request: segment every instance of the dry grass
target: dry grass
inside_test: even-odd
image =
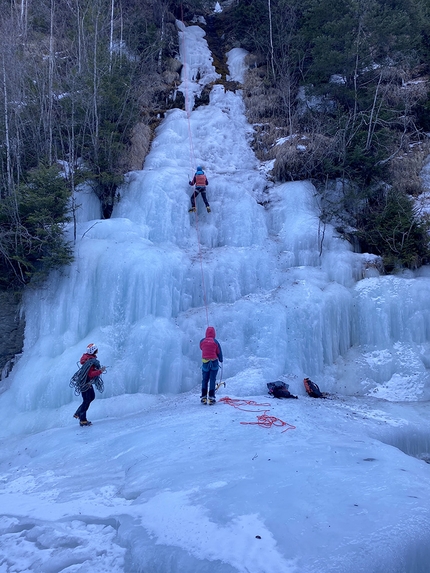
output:
[[[280,91],[265,82],[266,68],[255,56],[248,55],[246,61],[250,67],[244,76],[243,95],[247,118],[254,128],[253,148],[259,160],[264,161],[276,158],[276,141],[288,135],[289,131],[284,106]]]
[[[243,90],[243,95],[247,112],[248,120],[252,123],[264,121],[269,119],[278,125],[282,126],[285,120],[283,116],[283,106],[279,90],[268,84],[265,80],[266,71],[265,67],[254,68],[249,69],[245,75]]]
[[[395,187],[407,194],[416,197],[423,192],[423,183],[420,174],[423,168],[424,164],[430,153],[430,144],[426,141],[408,147],[403,153],[397,155],[390,163],[389,168],[390,179]]]
[[[275,147],[274,152],[276,160],[272,171],[275,178],[282,181],[291,180],[301,180],[310,178],[316,175],[323,161],[335,156],[336,144],[334,140],[320,134],[316,133],[311,136],[305,135],[294,135],[282,144]]]

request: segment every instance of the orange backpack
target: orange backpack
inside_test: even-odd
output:
[[[308,378],[304,378],[304,381],[303,379],[305,389],[308,395],[315,398],[322,398],[324,397],[317,384],[312,381]]]
[[[195,176],[196,186],[206,186],[206,176],[203,174],[196,174]]]

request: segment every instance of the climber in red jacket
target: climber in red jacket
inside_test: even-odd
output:
[[[202,383],[201,402],[212,404],[216,402],[215,395],[215,383],[219,367],[219,363],[223,363],[223,356],[221,347],[219,343],[215,338],[216,334],[214,327],[210,326],[206,329],[206,337],[200,341],[200,348],[202,352]],[[209,397],[207,397],[208,387],[209,382]]]
[[[79,390],[82,396],[82,402],[74,415],[75,418],[79,419],[80,426],[89,426],[93,424],[87,420],[86,413],[91,403],[95,398],[94,383],[102,392],[103,388],[103,384],[100,378],[101,374],[106,370],[106,366],[101,366],[97,358],[98,347],[93,343],[89,343],[85,352],[80,359],[80,363],[82,366],[81,371],[84,375],[82,379],[79,382]]]

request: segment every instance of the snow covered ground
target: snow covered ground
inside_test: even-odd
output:
[[[330,228],[325,229],[323,244],[314,189],[307,181],[272,185],[252,153],[241,94],[213,85],[209,106],[192,107],[203,87],[217,78],[201,28],[179,24],[187,111],[171,110],[159,128],[142,172],[130,172],[111,220],[93,220],[97,205],[89,195],[82,196],[75,263],[64,273],[54,274],[45,288],[27,295],[25,350],[0,396],[1,427],[0,472],[0,573],[275,573],[427,573],[430,554],[430,433],[429,418],[430,270],[384,278],[366,267],[369,256],[357,254]],[[72,417],[79,401],[67,384],[88,342],[98,343],[100,361],[108,366],[104,391],[89,408],[92,428],[80,428]],[[208,324],[214,325],[225,356],[223,378],[216,406],[202,406],[199,401],[199,342]],[[200,163],[209,178],[208,196],[213,211],[208,215],[199,196],[197,215],[189,214],[190,179]],[[274,400],[267,395],[266,383],[278,379],[286,381],[299,400]],[[305,396],[302,380],[308,375],[331,397],[320,401]],[[243,73],[243,50],[229,53],[230,76],[238,81]],[[276,422],[268,428],[255,423],[264,413]]]

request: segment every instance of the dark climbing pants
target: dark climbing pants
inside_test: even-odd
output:
[[[208,384],[209,386],[209,397],[215,397],[215,390],[216,380],[218,372],[218,360],[214,360],[203,364],[202,367],[202,389],[201,396],[206,396],[208,391]]]
[[[82,392],[82,402],[75,414],[75,415],[79,416],[80,421],[87,421],[86,414],[88,409],[91,403],[95,398],[95,391],[92,385],[88,390]]]
[[[195,200],[197,196],[201,193],[202,198],[207,208],[209,205],[206,194],[206,187],[195,187],[195,190],[191,196],[191,204],[194,209],[195,207]]]

